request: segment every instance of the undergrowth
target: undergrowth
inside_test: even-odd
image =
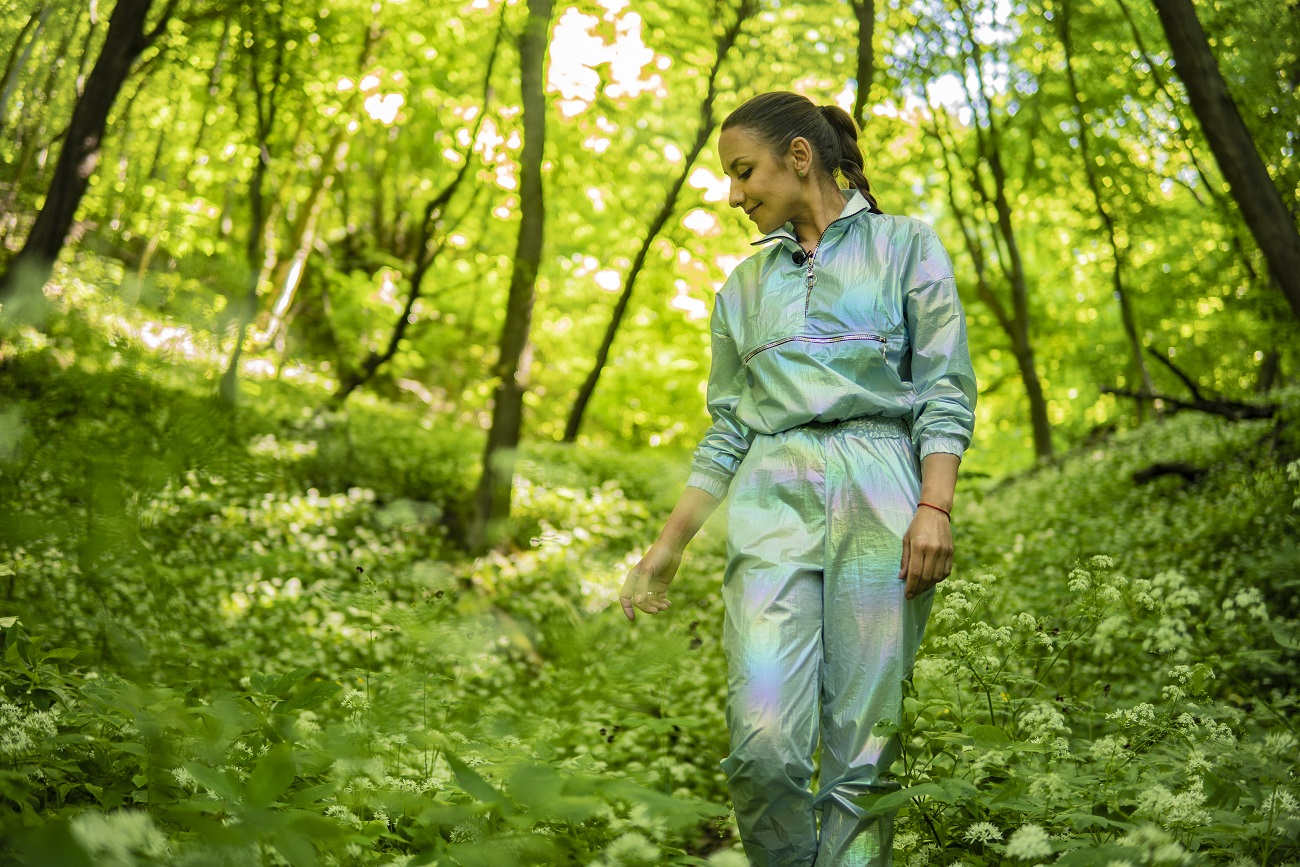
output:
[[[687,470],[685,454],[530,444],[520,455],[510,542],[502,552],[472,559],[457,548],[482,435],[379,400],[356,400],[345,413],[318,411],[324,395],[302,384],[266,381],[234,415],[208,400],[209,382],[121,337],[99,347],[71,315],[13,349],[0,369],[0,741],[0,864],[741,864],[723,780],[725,676],[717,586],[725,558],[721,512],[689,550],[670,616],[623,622],[613,596],[675,501]],[[1295,719],[1300,607],[1296,512],[1300,498],[1299,393],[1285,393],[1277,420],[1234,423],[1181,414],[1114,437],[1010,481],[964,480],[956,514],[957,571],[941,588],[902,718],[880,729],[903,740],[894,792],[864,798],[865,810],[897,814],[897,864],[1281,864],[1300,859]],[[1157,463],[1191,463],[1205,472],[1192,483],[1175,474],[1137,485],[1132,473]]]

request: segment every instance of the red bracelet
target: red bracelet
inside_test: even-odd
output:
[[[919,502],[918,505],[921,506],[927,506],[942,512],[947,516],[950,522],[952,520],[950,512],[932,504],[924,502]]]

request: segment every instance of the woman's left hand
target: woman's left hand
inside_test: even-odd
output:
[[[954,548],[949,518],[941,511],[925,506],[919,506],[903,539],[901,565],[898,577],[906,582],[905,597],[909,600],[926,592],[948,577],[952,570]]]

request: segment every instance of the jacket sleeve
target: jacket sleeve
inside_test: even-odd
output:
[[[685,485],[702,489],[720,499],[724,498],[734,475],[753,441],[755,435],[736,416],[735,411],[746,381],[737,346],[726,323],[721,296],[715,297],[711,320],[711,365],[707,388],[707,407],[713,422],[694,452],[691,473]]]
[[[970,445],[974,428],[974,412],[977,399],[977,385],[969,353],[964,312],[957,292],[952,262],[932,228],[923,225],[917,246],[917,259],[906,298],[906,321],[911,340],[911,373],[916,395],[913,411],[912,437],[920,460],[935,452],[951,453],[961,457]]]

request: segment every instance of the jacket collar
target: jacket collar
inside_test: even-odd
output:
[[[845,198],[846,203],[839,216],[826,228],[828,232],[832,226],[871,208],[869,204],[856,188],[840,189]],[[752,246],[762,245],[774,240],[781,241],[789,241],[797,245],[799,241],[795,235],[792,223],[788,222],[781,227],[753,242]]]

